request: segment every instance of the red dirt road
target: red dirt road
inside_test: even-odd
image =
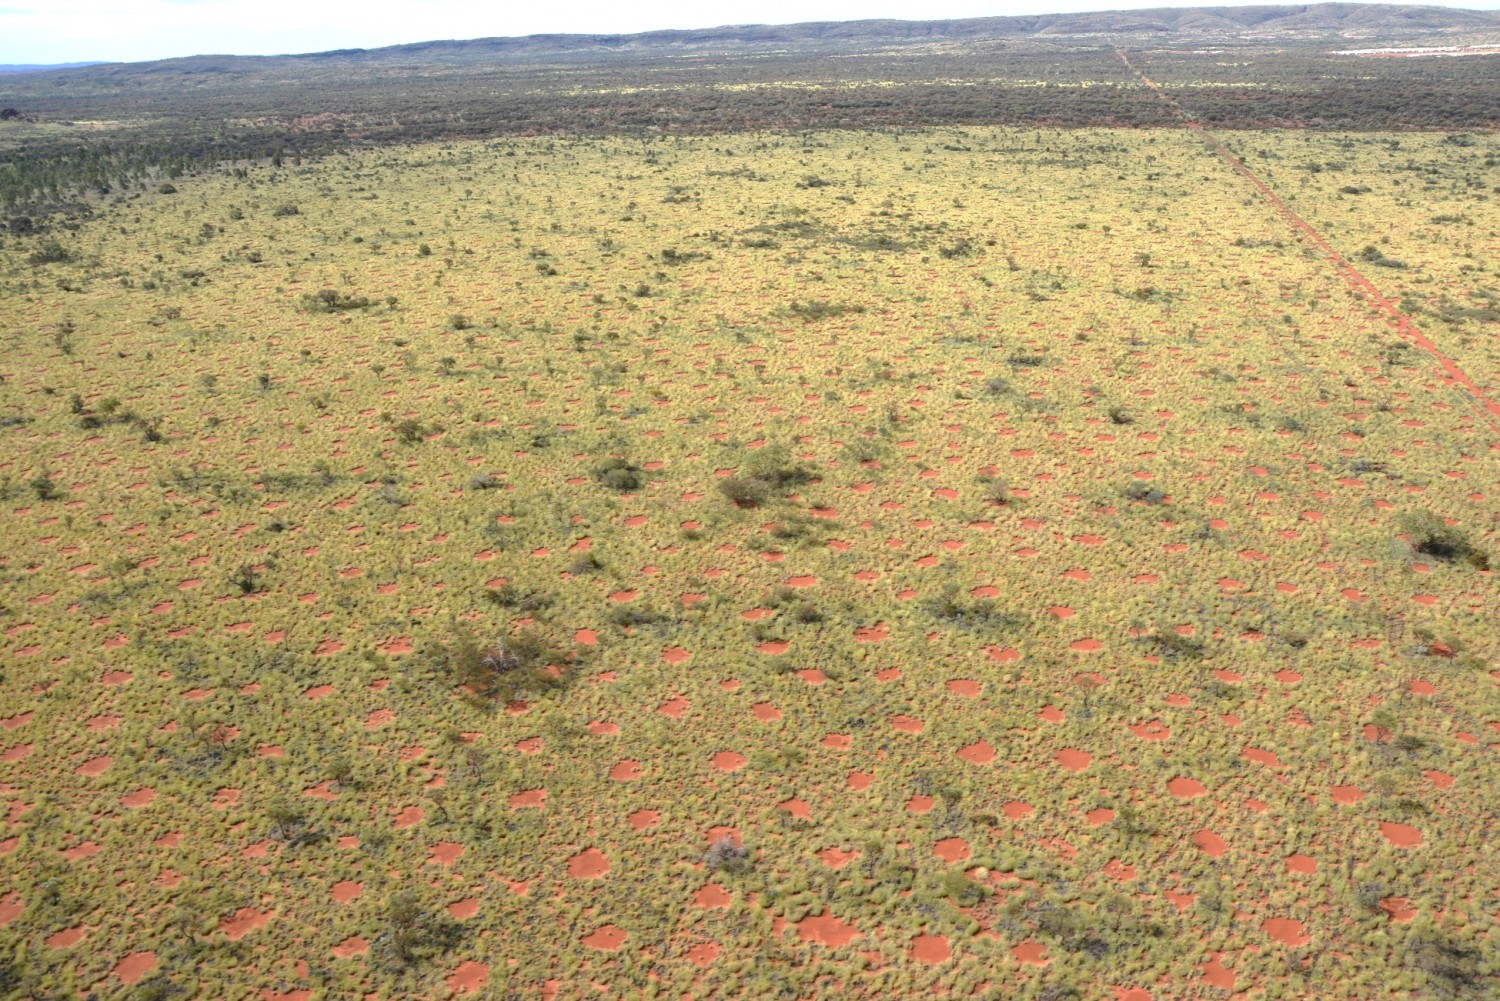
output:
[[[1496,430],[1500,432],[1500,404],[1488,397],[1465,372],[1414,325],[1378,288],[1335,249],[1322,234],[1290,208],[1267,184],[1258,177],[1208,130],[1189,115],[1174,98],[1162,91],[1156,83],[1131,64],[1125,50],[1117,49],[1118,58],[1148,87],[1183,118],[1185,126],[1198,134],[1239,174],[1255,186],[1264,198],[1296,228],[1321,249],[1350,285],[1372,305],[1388,316],[1401,335],[1434,358],[1445,372],[1445,382],[1452,388],[1462,387],[1467,390],[1471,401],[1487,414]]]

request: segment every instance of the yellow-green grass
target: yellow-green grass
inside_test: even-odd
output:
[[[483,963],[491,992],[702,996],[908,996],[935,988],[1029,998],[1073,985],[1084,998],[1139,986],[1160,997],[1209,996],[1223,977],[1266,996],[1400,997],[1433,979],[1442,947],[1472,966],[1493,961],[1497,629],[1494,573],[1414,552],[1401,518],[1434,511],[1496,559],[1496,432],[1372,311],[1203,143],[1181,132],[972,129],[622,141],[529,140],[385,150],[191,181],[108,208],[59,240],[71,263],[28,264],[40,240],[7,240],[3,291],[4,619],[5,942],[17,975],[45,991],[124,989],[115,967],[201,989],[203,996],[444,996],[462,963]],[[500,643],[519,630],[565,650],[566,688],[507,708],[462,699],[449,652],[465,634]],[[434,921],[401,965],[389,901],[405,889]],[[800,467],[810,478],[737,509],[718,485]],[[713,828],[734,828],[752,854],[747,872],[704,871]],[[839,949],[802,939],[795,923],[830,913],[861,934]],[[622,493],[600,482],[611,457],[639,469],[640,487]],[[933,966],[911,956],[917,935],[944,936],[953,958]],[[569,861],[592,847],[610,861],[603,876],[575,878]],[[1442,137],[1399,137],[1410,156],[1441,162]],[[605,926],[627,933],[618,953],[583,944]],[[1299,213],[1322,220],[1315,191],[1291,191]],[[1013,947],[1045,944],[1047,966],[1019,963]],[[438,928],[446,906],[473,898],[478,911]],[[729,891],[727,908],[697,906],[708,882]],[[1488,200],[1464,209],[1488,233],[1497,221]],[[1416,916],[1395,922],[1380,900],[1409,899]],[[83,941],[54,949],[47,939],[82,925]],[[1168,784],[1186,776],[1206,791],[1183,799]],[[860,852],[836,870],[818,852]]]

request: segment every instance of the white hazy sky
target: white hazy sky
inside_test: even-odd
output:
[[[0,64],[43,64],[86,61],[135,61],[205,53],[267,54],[378,46],[417,41],[555,32],[607,33],[754,23],[782,24],[806,21],[872,18],[932,19],[1206,4],[1192,0],[849,0],[723,0],[717,3],[686,4],[678,0],[583,0],[552,4],[508,0],[199,0],[0,0]],[[1500,0],[1476,0],[1471,8],[1495,8]]]

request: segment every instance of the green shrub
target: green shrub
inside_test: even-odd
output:
[[[566,655],[554,649],[534,630],[526,630],[498,641],[482,641],[471,633],[461,633],[450,643],[436,647],[428,652],[428,658],[456,685],[466,688],[472,700],[484,704],[510,704],[550,692],[564,685],[564,674],[547,668],[566,664]]]
[[[632,492],[640,489],[646,483],[643,469],[622,458],[610,458],[595,469],[594,476],[599,483],[608,489],[623,492]]]
[[[1131,482],[1124,491],[1128,499],[1151,505],[1157,505],[1166,502],[1167,495],[1164,491],[1150,486],[1145,482],[1137,480]]]
[[[714,839],[707,852],[704,861],[709,871],[714,872],[721,871],[736,875],[748,872],[751,867],[751,851],[727,836]]]
[[[1409,538],[1412,549],[1417,553],[1447,562],[1466,562],[1478,569],[1487,570],[1491,566],[1488,555],[1477,549],[1457,527],[1448,525],[1442,517],[1429,509],[1404,514],[1397,519],[1398,529]]]
[[[73,259],[73,255],[55,239],[47,239],[28,255],[28,261],[31,265],[36,266],[53,263],[67,263]]]
[[[302,307],[309,312],[321,313],[340,312],[368,308],[376,304],[369,297],[348,295],[331,288],[325,288],[316,293],[305,293],[301,298]]]
[[[720,481],[717,487],[721,494],[737,507],[746,508],[758,507],[768,499],[770,491],[766,483],[755,478],[731,477]]]
[[[847,315],[865,313],[866,307],[859,304],[842,304],[819,300],[811,300],[806,302],[796,301],[786,311],[808,323],[832,319]]]

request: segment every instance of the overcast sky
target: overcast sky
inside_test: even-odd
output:
[[[0,0],[0,64],[41,64],[88,61],[134,61],[204,53],[267,54],[388,45],[416,41],[557,32],[606,33],[755,23],[784,24],[804,21],[873,18],[926,19],[1151,7],[1204,5],[1182,0],[809,0],[741,0],[688,4],[675,0],[578,0],[568,3],[538,3],[533,0],[366,0],[351,4],[321,0]],[[1494,9],[1500,0],[1478,0],[1464,7]]]

